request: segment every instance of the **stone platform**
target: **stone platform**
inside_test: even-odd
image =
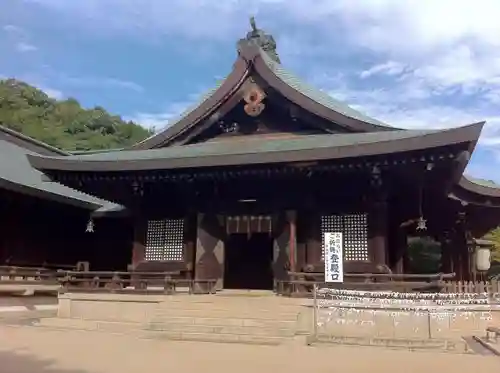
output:
[[[484,310],[471,308],[466,312],[457,311],[446,319],[431,317],[425,313],[399,315],[395,317],[394,310],[367,310],[354,307],[350,310],[319,310],[317,327],[314,326],[314,309],[312,300],[278,297],[271,292],[253,291],[223,291],[212,295],[190,295],[186,294],[162,295],[66,293],[59,295],[58,317],[41,319],[39,325],[44,327],[134,334],[142,337],[181,340],[277,345],[295,342],[308,343],[320,342],[419,349],[437,349],[464,352],[468,349],[464,337],[484,335],[486,326],[497,323],[500,310],[494,311],[492,321],[471,316],[475,312],[483,314]],[[329,314],[325,323],[325,311]]]
[[[303,307],[301,300],[277,297],[272,292],[240,292],[224,291],[215,295],[142,295],[120,294],[87,294],[83,293],[63,294],[59,296],[58,318],[41,319],[40,325],[49,327],[132,333],[142,336],[181,340],[247,343],[277,345],[293,341],[296,335],[309,332],[310,326],[303,325],[306,320],[312,321],[311,317],[304,319],[301,314],[312,313],[312,309]]]

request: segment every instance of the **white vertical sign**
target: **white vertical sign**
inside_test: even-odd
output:
[[[341,232],[328,232],[324,234],[324,243],[325,251],[324,255],[325,271],[325,282],[343,282],[343,236]]]

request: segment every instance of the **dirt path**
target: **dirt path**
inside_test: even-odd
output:
[[[273,372],[302,373],[306,371],[317,373],[392,372],[436,372],[445,368],[456,373],[476,371],[497,371],[500,366],[500,358],[492,357],[436,353],[396,351],[376,348],[320,347],[292,346],[274,347],[162,341],[158,340],[143,340],[130,336],[74,331],[60,331],[41,329],[30,327],[15,327],[0,325],[0,372],[5,373],[133,373],[143,372],[152,373],[176,372],[189,373],[194,372],[213,373],[236,372],[240,373]]]

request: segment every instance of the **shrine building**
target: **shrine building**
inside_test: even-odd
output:
[[[194,279],[215,279],[217,288],[271,289],[289,277],[289,271],[323,270],[323,232],[343,232],[344,270],[346,274],[387,271],[406,273],[408,237],[426,235],[441,242],[443,273],[456,273],[456,280],[469,280],[475,276],[470,243],[500,223],[500,186],[468,178],[463,174],[478,141],[484,122],[440,130],[406,130],[367,116],[303,82],[281,64],[273,37],[254,26],[237,45],[237,56],[230,74],[197,104],[162,131],[127,149],[83,155],[27,154],[29,162],[53,181],[125,207],[133,220],[134,239],[131,266],[161,270],[179,268]],[[95,230],[101,229],[97,220]]]

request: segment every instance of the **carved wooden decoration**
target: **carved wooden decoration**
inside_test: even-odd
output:
[[[261,114],[265,107],[265,104],[263,104],[263,100],[264,100],[266,96],[264,91],[255,83],[250,83],[246,88],[244,93],[243,98],[246,103],[244,109],[247,115],[254,117],[256,117]]]

